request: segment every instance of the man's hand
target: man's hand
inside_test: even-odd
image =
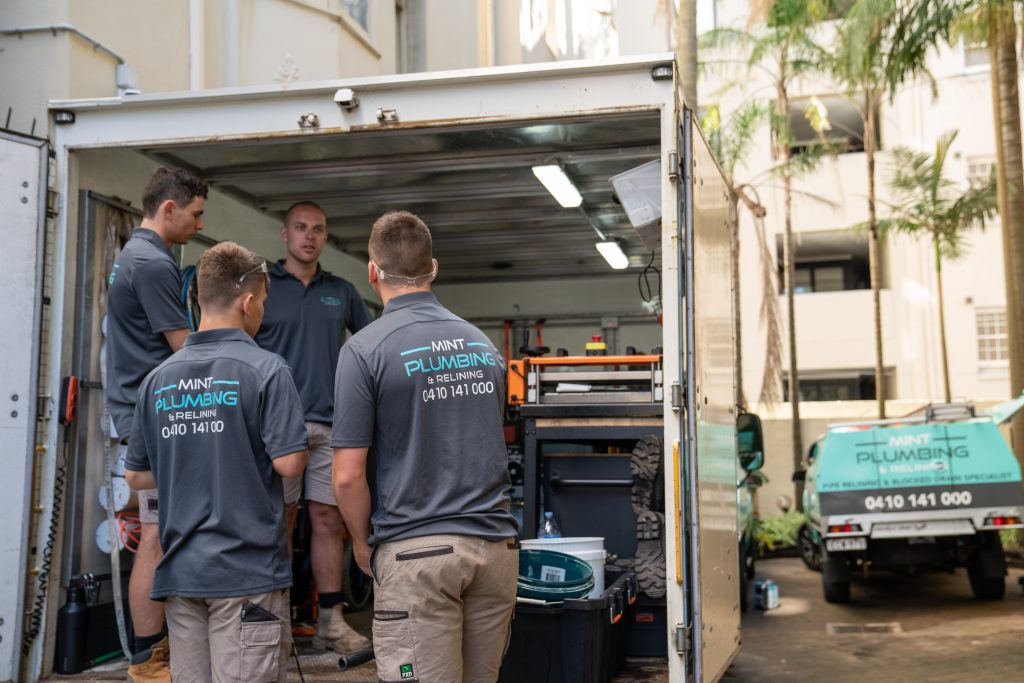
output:
[[[363,542],[353,540],[353,552],[355,561],[363,573],[372,578],[372,574],[370,565],[371,553],[371,549],[369,545]]]

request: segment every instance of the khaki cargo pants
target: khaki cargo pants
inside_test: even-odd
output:
[[[173,681],[184,683],[286,683],[291,634],[288,590],[277,590],[269,593],[233,598],[167,598],[166,613],[170,642],[170,662]]]
[[[508,642],[515,599],[518,570],[518,550],[513,538],[495,542],[469,536],[435,535],[380,544],[374,548],[371,564],[375,581],[373,640],[379,680],[383,683],[495,683]]]

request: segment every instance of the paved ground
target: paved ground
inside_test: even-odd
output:
[[[804,682],[855,683],[884,680],[888,683],[1004,682],[1024,680],[1024,593],[1017,582],[1023,570],[1010,569],[1005,599],[988,603],[972,599],[965,572],[902,577],[879,573],[868,581],[854,580],[852,602],[847,605],[828,605],[821,596],[820,575],[805,568],[799,559],[783,558],[758,562],[758,578],[771,578],[779,584],[781,608],[769,612],[751,611],[743,621],[743,648],[723,683],[800,683]],[[347,673],[338,672],[336,656],[304,653],[300,647],[302,669],[307,681],[363,682],[377,680],[372,662]],[[667,667],[663,660],[630,660],[628,669],[615,678],[613,683],[667,683]],[[124,661],[101,670],[73,677],[53,676],[49,681],[91,682],[124,680]],[[352,615],[356,628],[368,632],[370,612]],[[833,633],[866,628],[890,628],[897,632]],[[290,683],[300,681],[294,658],[289,678]]]
[[[868,581],[854,581],[852,602],[846,605],[829,605],[821,597],[820,574],[805,569],[800,560],[787,558],[758,562],[759,578],[773,578],[780,586],[781,608],[768,612],[753,611],[744,619],[742,651],[724,679],[727,683],[817,681],[837,683],[884,680],[888,683],[928,681],[934,683],[969,681],[973,683],[1023,681],[1024,675],[1024,595],[1017,581],[1024,572],[1012,568],[1007,579],[1007,593],[1003,600],[990,602],[973,600],[965,572],[902,577],[880,572]],[[899,633],[829,634],[830,622],[835,630],[843,630],[842,625],[898,623]]]

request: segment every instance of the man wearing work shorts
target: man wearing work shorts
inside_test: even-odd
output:
[[[160,493],[159,532],[164,556],[156,571],[151,598],[165,600],[174,680],[192,683],[286,683],[290,628],[288,589],[293,582],[286,538],[282,476],[299,476],[306,463],[306,434],[299,397],[288,367],[279,356],[259,348],[251,337],[259,327],[268,285],[266,262],[247,249],[226,241],[204,252],[198,268],[199,301],[203,313],[199,330],[188,335],[184,347],[150,373],[141,385],[125,467],[129,485],[136,489],[156,487]]]
[[[505,362],[484,333],[441,306],[429,289],[438,267],[432,256],[430,231],[418,217],[406,212],[390,212],[374,223],[369,243],[368,279],[385,304],[383,316],[352,337],[341,351],[335,383],[335,412],[331,444],[334,448],[334,484],[338,503],[352,536],[358,565],[376,579],[373,639],[380,681],[419,681],[433,683],[494,683],[508,639],[518,573],[517,525],[510,511],[510,483],[503,432]]]
[[[332,454],[329,444],[334,405],[333,377],[346,329],[354,334],[372,321],[369,313],[353,284],[322,269],[318,260],[327,240],[327,222],[325,213],[315,202],[297,202],[287,210],[280,233],[286,249],[286,256],[270,269],[271,286],[263,322],[255,339],[260,346],[281,355],[290,366],[302,400],[309,442],[309,464],[304,476],[305,492],[312,530],[311,547],[311,566],[318,594],[319,614],[313,648],[349,653],[369,647],[369,641],[346,624],[342,612],[342,598],[344,525],[336,504],[331,482]],[[289,530],[293,524],[303,486],[303,477],[285,481],[285,499],[289,507]]]
[[[143,219],[115,261],[108,281],[107,322],[108,331],[105,396],[112,424],[112,438],[124,439],[130,436],[139,385],[148,373],[181,347],[189,330],[185,310],[180,300],[181,286],[180,272],[170,250],[173,245],[184,245],[201,229],[207,188],[206,183],[189,171],[160,167],[152,174],[143,193]],[[141,536],[129,583],[129,605],[135,636],[128,680],[137,683],[170,682],[163,604],[150,600],[154,571],[162,556],[157,530],[157,491],[139,491]]]

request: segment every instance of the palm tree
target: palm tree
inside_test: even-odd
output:
[[[876,160],[879,110],[887,94],[890,100],[905,81],[918,76],[927,76],[926,57],[940,39],[948,37],[951,25],[963,3],[950,0],[856,0],[838,27],[829,62],[833,76],[857,106],[862,120],[868,180],[867,196],[870,276],[874,314],[875,358],[875,387],[879,418],[885,418],[885,380],[884,376],[880,292],[879,236],[876,195]]]
[[[764,221],[766,211],[752,182],[738,179],[737,168],[749,154],[756,135],[771,113],[765,105],[752,100],[733,111],[723,125],[718,105],[711,106],[700,123],[721,166],[728,186],[729,222],[732,235],[731,245],[733,280],[733,305],[735,320],[735,337],[736,405],[746,408],[747,404],[743,389],[742,320],[740,304],[739,215],[741,203],[753,217],[761,265],[762,298],[760,311],[761,321],[766,327],[765,361],[759,398],[762,403],[772,404],[779,400],[779,381],[782,365],[782,343],[778,302],[777,268],[767,240]]]
[[[949,403],[951,396],[945,326],[942,278],[942,261],[956,259],[963,253],[964,232],[978,226],[984,228],[986,220],[991,219],[997,209],[995,178],[990,179],[988,183],[961,191],[944,174],[944,167],[949,150],[957,136],[957,130],[940,137],[936,144],[934,156],[905,148],[898,148],[893,151],[895,172],[889,184],[893,192],[894,200],[890,207],[891,217],[878,221],[878,229],[883,234],[889,230],[927,237],[932,243],[936,273],[941,351],[945,400]]]

